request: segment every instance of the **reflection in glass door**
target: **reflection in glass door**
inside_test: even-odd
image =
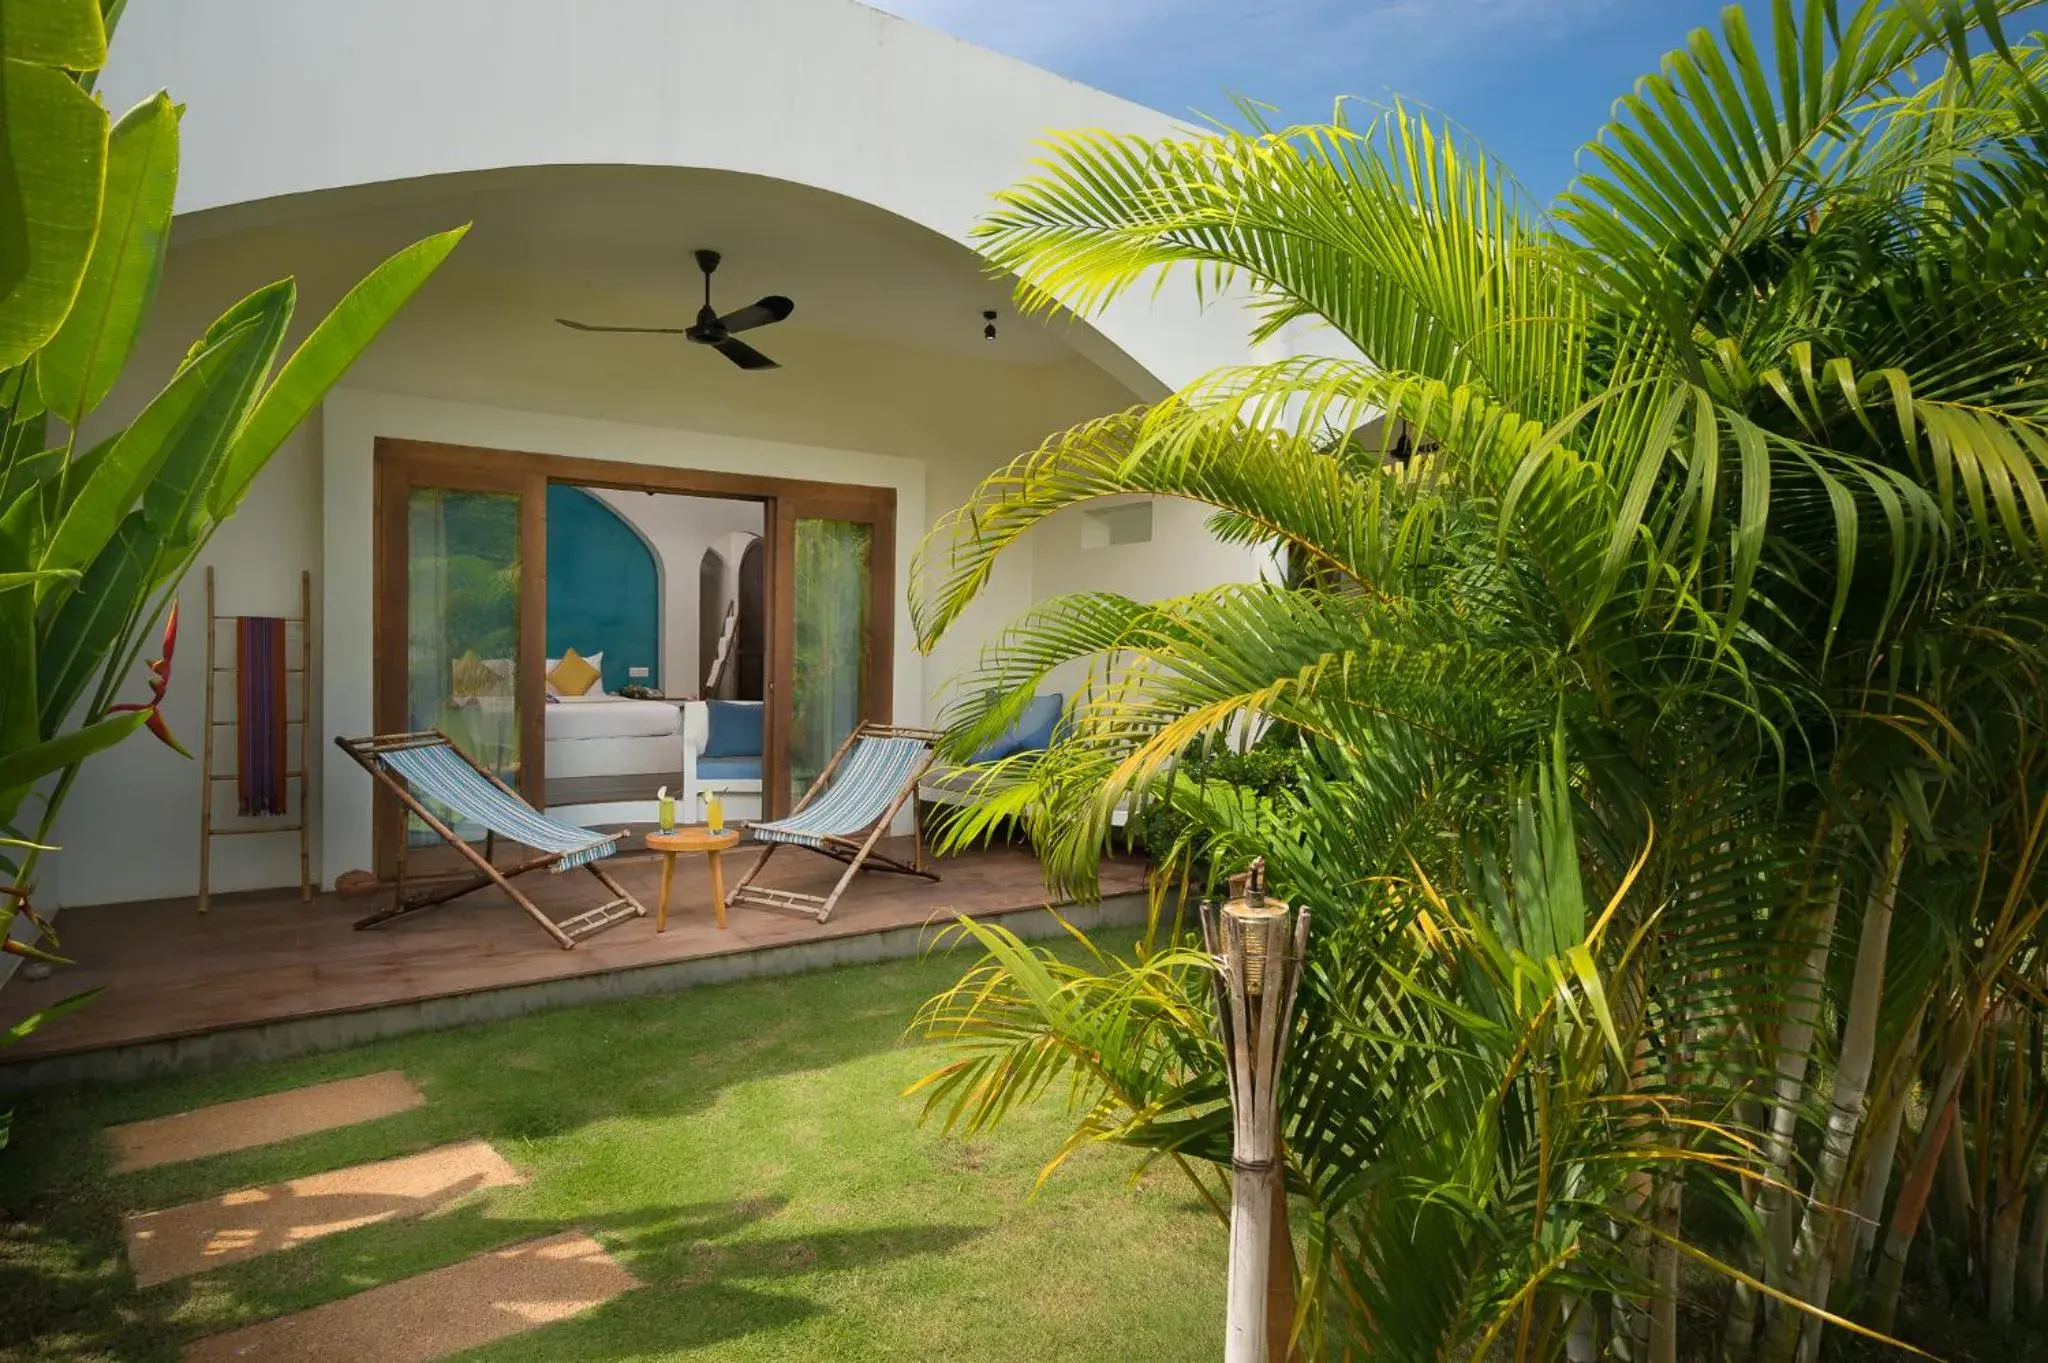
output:
[[[408,489],[406,535],[406,729],[440,729],[467,753],[515,788],[520,784],[520,718],[518,702],[521,495],[514,492],[448,489],[414,485]],[[407,841],[414,846],[439,841],[417,818],[407,817]],[[467,838],[482,833],[458,824],[455,831]]]
[[[871,641],[873,527],[865,523],[798,516],[794,521],[793,644],[790,675],[792,692],[788,750],[789,804],[793,807],[866,713]]]

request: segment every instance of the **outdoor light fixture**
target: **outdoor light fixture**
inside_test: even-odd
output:
[[[995,322],[998,313],[992,309],[982,311],[985,322],[983,333],[984,339],[992,342],[996,339],[997,333]]]
[[[1270,902],[1265,893],[1263,857],[1253,861],[1247,874],[1232,879],[1243,883],[1232,887],[1239,894],[1223,907],[1223,915],[1235,925],[1243,950],[1243,974],[1245,993],[1255,998],[1265,993],[1268,959],[1285,952],[1289,916],[1287,904]]]

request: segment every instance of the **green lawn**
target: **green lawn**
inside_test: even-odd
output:
[[[190,1338],[309,1306],[509,1243],[576,1226],[591,1231],[645,1286],[583,1316],[465,1355],[466,1359],[790,1359],[1163,1360],[1215,1357],[1221,1332],[1223,1233],[1175,1171],[1157,1170],[1133,1185],[1133,1157],[1101,1148],[1083,1153],[1034,1196],[1034,1176],[1063,1131],[1057,1103],[1021,1115],[993,1138],[963,1144],[918,1124],[918,1103],[899,1095],[937,1056],[901,1035],[917,1004],[961,968],[960,956],[829,972],[572,1010],[228,1072],[22,1101],[0,1172],[9,1217],[0,1237],[0,1359],[172,1359]],[[488,1191],[426,1221],[367,1227],[143,1292],[135,1290],[120,1247],[119,1214],[421,1149],[481,1135],[530,1176],[526,1186]],[[387,1067],[403,1069],[427,1095],[426,1107],[390,1118],[241,1153],[114,1178],[98,1127]]]

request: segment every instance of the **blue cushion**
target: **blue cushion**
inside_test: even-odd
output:
[[[995,761],[1021,752],[1041,750],[1048,746],[1064,710],[1064,694],[1055,692],[1034,697],[1019,716],[1005,732],[974,755],[971,761],[978,764]]]
[[[714,780],[749,780],[758,781],[762,779],[762,760],[759,756],[747,757],[722,757],[700,758],[696,766],[696,774],[699,781]]]
[[[699,758],[744,757],[759,758],[763,752],[763,703],[712,700],[707,702],[708,722],[707,742]]]

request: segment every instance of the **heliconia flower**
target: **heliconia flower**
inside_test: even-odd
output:
[[[129,712],[148,712],[146,728],[168,747],[188,759],[192,756],[173,736],[162,713],[161,706],[168,688],[178,631],[179,615],[178,603],[174,600],[166,620],[162,641],[163,656],[145,664],[151,675],[151,699],[147,702],[126,703],[110,707],[108,713]]]

